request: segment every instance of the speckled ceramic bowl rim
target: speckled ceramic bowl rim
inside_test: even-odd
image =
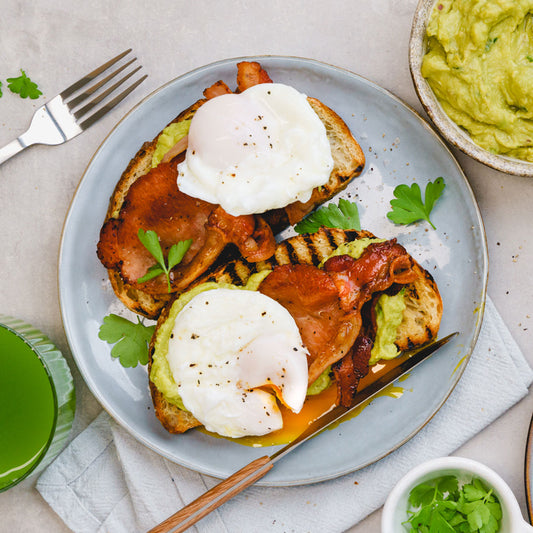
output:
[[[419,0],[413,20],[409,45],[409,66],[415,89],[422,105],[430,118],[444,138],[449,142],[474,159],[494,169],[511,174],[529,177],[533,176],[533,163],[527,162],[501,155],[494,154],[480,147],[472,141],[469,135],[453,122],[444,111],[426,80],[421,73],[421,66],[426,47],[426,29],[428,19],[437,0]]]

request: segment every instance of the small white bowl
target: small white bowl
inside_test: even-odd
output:
[[[524,520],[517,500],[509,487],[501,477],[488,467],[476,461],[459,457],[444,457],[428,461],[414,468],[403,477],[390,493],[385,503],[382,514],[382,523],[381,533],[406,533],[407,529],[401,524],[408,519],[407,510],[409,506],[408,499],[410,491],[420,483],[445,475],[455,475],[461,478],[478,477],[489,487],[493,488],[502,508],[502,519],[499,533],[533,533],[533,527]]]
[[[465,131],[452,121],[443,109],[428,83],[421,73],[421,67],[427,44],[426,32],[427,24],[436,0],[419,0],[413,20],[409,45],[409,65],[414,86],[420,101],[426,112],[441,134],[447,141],[474,159],[494,169],[511,174],[523,176],[533,177],[533,163],[523,160],[493,153],[478,146]]]

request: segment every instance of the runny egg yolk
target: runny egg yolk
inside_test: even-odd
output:
[[[337,403],[337,387],[335,383],[317,395],[307,397],[303,407],[299,413],[295,413],[283,406],[279,407],[283,418],[283,428],[262,436],[249,436],[236,439],[239,444],[256,447],[272,446],[288,444],[302,433],[310,424],[335,407]],[[401,355],[393,360],[383,360],[371,367],[369,372],[359,383],[358,390],[362,390],[375,381],[388,371],[402,363],[408,356]],[[386,389],[380,394],[394,397],[400,397],[404,389],[392,386]],[[357,416],[368,402],[348,415],[347,419]],[[219,436],[208,432],[214,436]]]

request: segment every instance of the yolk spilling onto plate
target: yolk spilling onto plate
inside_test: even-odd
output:
[[[308,397],[299,413],[294,413],[283,405],[280,406],[284,424],[282,429],[273,432],[262,436],[249,436],[236,439],[229,439],[247,446],[260,447],[287,444],[293,440],[307,428],[311,423],[336,406],[337,394],[337,388],[335,383],[318,395]],[[362,390],[375,381],[385,373],[402,363],[408,357],[403,355],[391,360],[383,360],[371,367],[368,375],[360,381],[358,390]],[[380,394],[395,397],[401,396],[403,388],[391,386]],[[367,404],[366,402],[361,408],[354,411],[346,419],[357,416]],[[214,437],[225,438],[217,434],[209,432],[204,429],[198,429]]]

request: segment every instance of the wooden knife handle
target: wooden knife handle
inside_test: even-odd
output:
[[[235,473],[171,516],[149,531],[148,533],[165,533],[172,530],[175,533],[183,532],[218,507],[264,476],[273,466],[269,456],[263,456],[253,461]]]

